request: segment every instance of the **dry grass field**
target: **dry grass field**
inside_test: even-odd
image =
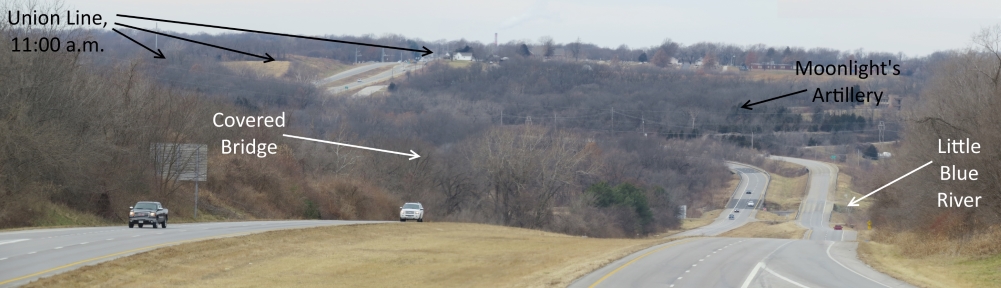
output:
[[[682,220],[682,231],[696,228],[704,226],[709,224],[713,222],[719,215],[722,209],[714,210],[703,212],[701,217],[697,218],[687,218]]]
[[[790,178],[779,175],[773,173],[765,197],[765,201],[769,210],[780,211],[798,210],[804,196],[806,192],[808,180],[808,175],[803,175],[796,177]]]
[[[755,238],[802,239],[806,229],[800,226],[793,221],[777,222],[779,221],[757,221],[750,222],[738,228],[729,231],[720,235],[722,237]]]
[[[987,252],[978,254],[991,256],[975,256],[979,253],[944,253],[939,251],[955,251],[957,247],[965,249],[994,246],[989,243],[1001,238],[1001,229],[996,229],[994,233],[979,236],[962,243],[946,240],[929,240],[905,233],[893,234],[893,243],[866,241],[862,240],[871,238],[868,231],[860,231],[858,253],[860,259],[877,270],[920,287],[998,287],[1001,283],[1001,254]]]
[[[221,63],[225,67],[231,70],[238,71],[249,71],[254,74],[261,76],[268,76],[278,78],[283,76],[289,69],[291,62],[287,61],[275,61],[267,63],[263,63],[262,61],[230,61]]]
[[[663,239],[605,239],[585,238],[532,230],[479,224],[455,223],[387,223],[275,231],[238,237],[208,240],[162,248],[82,268],[31,283],[26,287],[179,287],[396,287],[564,287],[578,277],[633,252],[667,241]]]

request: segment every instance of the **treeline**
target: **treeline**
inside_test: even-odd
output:
[[[879,240],[909,246],[907,255],[951,254],[980,257],[1001,254],[1001,246],[997,240],[1001,232],[1001,183],[996,176],[1001,166],[997,160],[1001,154],[995,143],[1001,143],[1001,135],[996,128],[1001,122],[997,115],[1001,105],[1001,78],[999,72],[1001,52],[997,48],[1001,28],[995,26],[984,30],[974,37],[974,46],[965,51],[955,52],[934,70],[934,76],[921,95],[921,105],[913,111],[902,137],[901,147],[886,167],[873,167],[865,172],[873,176],[861,178],[866,189],[875,188],[931,161],[935,163],[872,196],[874,202],[868,210],[873,224],[880,232],[877,236]],[[981,145],[980,153],[972,154],[939,153],[949,139],[961,139],[965,142],[967,138]],[[980,172],[976,180],[941,180],[941,166],[961,169],[975,169]],[[960,207],[941,200],[943,194],[959,197],[966,196],[982,197],[977,207]]]
[[[753,143],[758,150],[795,152],[794,147],[807,141],[805,134],[786,135],[775,132],[807,132],[822,125],[822,116],[808,121],[792,111],[763,106],[750,113],[737,107],[740,102],[761,95],[778,95],[803,82],[753,80],[734,75],[679,71],[648,65],[610,65],[581,61],[546,61],[528,52],[497,65],[476,62],[464,69],[435,63],[392,80],[394,88],[388,96],[369,98],[331,98],[304,78],[268,77],[224,69],[222,62],[247,59],[179,41],[160,41],[165,50],[177,51],[166,60],[158,60],[111,31],[51,31],[74,34],[73,39],[97,39],[107,52],[94,54],[0,52],[0,62],[6,63],[0,83],[0,177],[0,227],[31,226],[46,213],[47,202],[122,222],[124,208],[138,200],[159,200],[171,208],[174,219],[193,219],[193,183],[158,175],[151,147],[164,143],[208,144],[208,180],[200,185],[200,219],[298,218],[394,220],[401,201],[424,201],[430,220],[472,221],[533,228],[599,237],[634,237],[678,226],[677,206],[689,205],[690,216],[723,206],[712,199],[732,177],[722,160],[737,160],[754,164],[759,153],[740,148],[742,142],[720,141],[725,134],[763,133]],[[210,43],[274,51],[275,57],[318,56],[350,62],[355,48],[244,34],[186,35]],[[212,127],[211,118],[216,111],[229,115],[276,115],[285,111],[289,121],[285,129]],[[220,139],[243,139],[278,143],[280,153],[263,158],[220,154]],[[412,161],[394,155],[284,138],[283,133],[401,151],[417,150],[423,157]],[[0,25],[0,37],[39,36],[40,31],[12,30]],[[871,87],[910,87],[906,82],[870,81]],[[147,44],[152,36],[135,32],[136,39]],[[401,38],[381,44],[412,45]],[[342,38],[366,43],[370,38]],[[789,103],[807,103],[801,98]]]

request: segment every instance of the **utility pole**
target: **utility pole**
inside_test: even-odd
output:
[[[883,142],[883,133],[885,126],[883,121],[880,121],[878,126],[879,132],[879,142]]]
[[[158,34],[154,34],[155,38],[155,48],[153,49],[157,49],[158,47]],[[158,26],[158,21],[155,26],[157,28],[155,28],[159,33]]]
[[[645,131],[645,117],[642,111],[641,112],[641,130],[645,138],[646,136],[647,138],[647,134]]]
[[[611,124],[610,131],[611,129],[614,134],[614,107],[612,107],[611,110]]]
[[[356,48],[355,55],[355,59],[354,63],[357,64],[358,62],[358,58],[359,54],[357,46]]]
[[[754,149],[754,144],[753,146],[754,140],[754,132],[752,129],[751,138],[751,149]]]
[[[557,113],[556,111],[553,111],[554,117],[553,127],[557,127],[558,122]]]
[[[195,154],[196,158],[195,165],[195,188],[194,195],[195,193],[194,204],[194,220],[197,220],[197,210],[199,186],[198,185],[199,176],[200,176],[198,167],[201,162],[200,161],[200,154],[196,148],[194,155]],[[154,225],[156,225],[155,222]]]
[[[860,158],[861,158],[860,154],[860,150],[858,148],[857,150],[857,167],[860,167]]]

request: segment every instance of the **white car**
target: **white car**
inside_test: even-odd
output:
[[[753,202],[755,201],[748,201],[747,204],[747,206],[752,207],[753,207],[755,203]]]
[[[400,215],[400,221],[405,222],[408,220],[417,220],[417,222],[423,222],[424,209],[421,203],[417,202],[409,202],[404,204],[401,208]]]

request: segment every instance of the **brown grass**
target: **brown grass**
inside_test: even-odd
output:
[[[275,77],[275,78],[282,77],[289,69],[290,65],[290,61],[273,61],[268,63],[264,63],[261,61],[230,61],[221,63],[223,66],[231,70],[238,71],[249,71],[255,75]]]
[[[729,231],[720,235],[722,237],[757,238],[799,239],[802,237],[806,229],[798,225],[793,221],[780,222],[774,221],[757,221],[748,223],[738,228]]]
[[[525,229],[466,223],[393,223],[328,227],[268,232],[246,236],[210,240],[167,247],[78,269],[31,283],[27,287],[66,287],[193,286],[204,287],[237,286],[287,287],[390,287],[396,286],[421,287],[563,287],[578,277],[631,253],[667,241],[662,239],[598,239],[577,237]]]
[[[789,162],[769,159],[765,159],[763,163],[761,168],[773,175],[777,174],[778,175],[790,178],[792,178],[807,174],[809,170],[803,166]]]
[[[808,180],[808,175],[802,175],[794,178],[790,178],[772,173],[770,182],[765,195],[765,202],[769,210],[778,211],[789,211],[798,209],[806,192]]]
[[[707,225],[711,223],[718,217],[722,210],[723,209],[716,209],[718,210],[713,210],[702,213],[701,217],[697,218],[687,218],[682,220],[682,230],[688,230],[693,229]]]
[[[466,68],[470,66],[473,62],[467,61],[450,61],[446,64],[452,68]]]
[[[307,78],[323,79],[357,66],[343,63],[333,59],[309,57],[297,55],[290,55],[286,57],[292,62],[291,67],[287,73],[287,76],[294,78],[297,74]]]
[[[982,234],[964,241],[941,239],[930,239],[910,232],[881,236],[875,235],[884,242],[866,241],[876,234],[868,231],[860,231],[859,258],[877,270],[915,285],[923,287],[997,287],[1001,280],[1001,255],[995,251],[975,254],[985,246],[992,246],[1001,236],[1001,229],[996,229],[991,233]],[[939,251],[955,251],[959,253],[943,253]],[[965,254],[963,249],[970,249]]]
[[[740,180],[736,174],[733,174],[732,178],[727,184],[724,189],[717,192],[712,195],[714,205],[721,205],[725,206],[729,201],[732,197],[734,192],[739,184]]]

